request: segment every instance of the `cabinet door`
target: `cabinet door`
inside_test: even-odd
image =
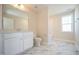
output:
[[[25,33],[23,38],[24,40],[24,50],[26,50],[30,48],[32,48],[33,44],[33,35],[26,34]]]
[[[23,40],[19,38],[11,38],[13,39],[8,39],[4,40],[4,46],[5,52],[4,50],[5,54],[17,54],[22,52],[23,50]]]

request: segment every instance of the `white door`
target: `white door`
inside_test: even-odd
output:
[[[77,7],[75,13],[75,32],[76,44],[77,49],[79,52],[79,7]]]
[[[4,50],[5,54],[17,54],[22,52],[23,50],[23,40],[19,38],[10,38],[12,39],[8,39],[4,40],[4,46],[5,52]]]

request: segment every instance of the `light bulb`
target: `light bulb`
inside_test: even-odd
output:
[[[19,8],[24,9],[24,6],[22,5],[19,6],[21,7]]]

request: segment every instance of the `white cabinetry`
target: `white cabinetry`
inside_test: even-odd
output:
[[[32,36],[29,32],[28,34],[26,33],[23,34],[24,46],[24,50],[28,49],[29,47],[33,46],[33,33]]]
[[[18,53],[23,51],[23,40],[18,38],[12,38],[10,39],[4,40],[4,46],[5,52],[4,50],[5,54],[18,54]]]
[[[6,54],[10,54],[8,55],[13,54],[18,54],[24,51],[25,50],[26,50],[32,47],[33,45],[33,33],[31,32],[27,32],[29,33],[14,33],[4,34],[4,53]]]

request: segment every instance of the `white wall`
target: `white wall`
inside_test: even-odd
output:
[[[75,34],[76,46],[76,47],[79,52],[79,4],[75,9]]]

